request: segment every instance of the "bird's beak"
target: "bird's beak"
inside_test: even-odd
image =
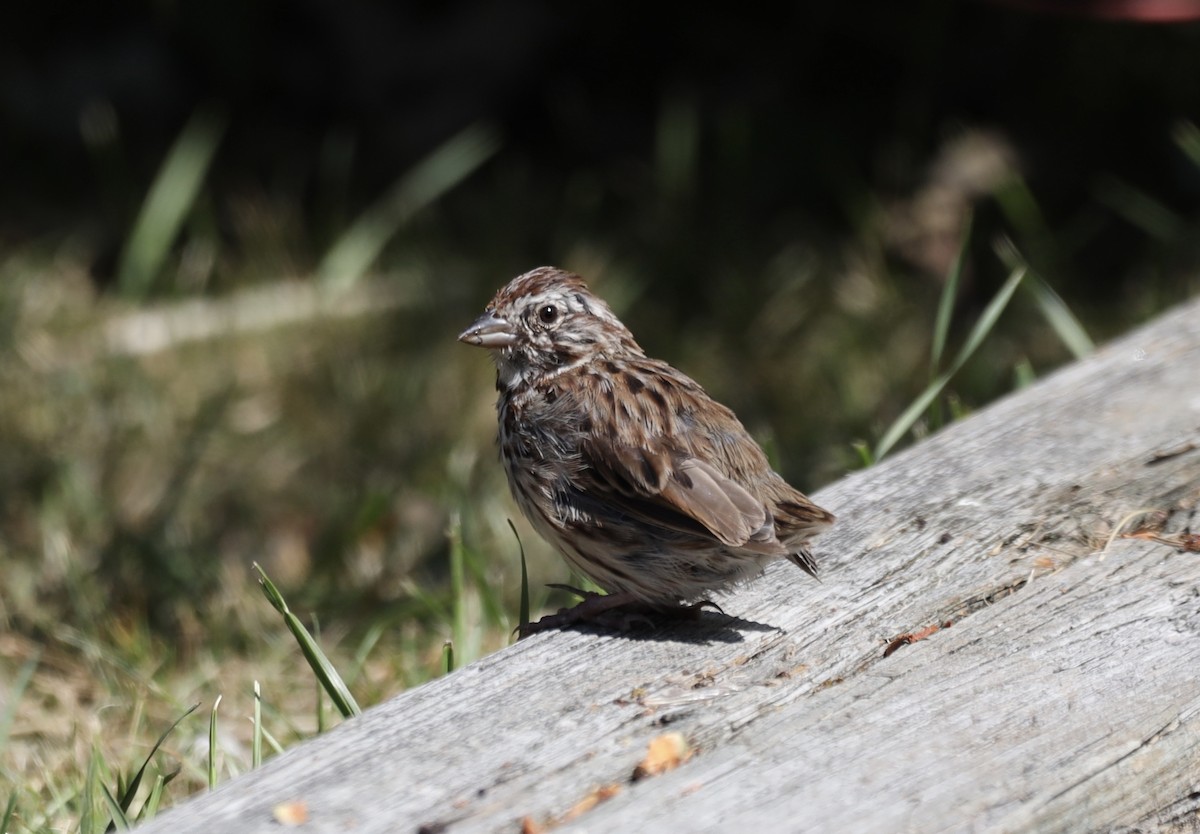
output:
[[[517,339],[516,334],[506,319],[499,317],[489,311],[482,315],[457,337],[459,341],[472,345],[493,349],[508,347],[516,343]]]

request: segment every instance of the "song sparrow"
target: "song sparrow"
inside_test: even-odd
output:
[[[576,274],[543,266],[515,278],[495,295],[484,314],[459,336],[460,341],[489,349],[497,367],[499,450],[514,499],[539,534],[560,550],[570,564],[608,592],[608,596],[590,595],[575,608],[541,620],[530,631],[593,618],[620,605],[672,610],[760,574],[764,563],[783,556],[815,577],[817,571],[806,542],[835,520],[771,469],[766,457],[730,409],[712,400],[699,384],[664,362],[647,357],[630,332]]]

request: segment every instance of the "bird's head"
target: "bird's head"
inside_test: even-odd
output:
[[[485,312],[457,338],[464,343],[490,349],[498,367],[498,385],[510,387],[533,377],[552,376],[562,370],[588,362],[598,356],[645,355],[630,332],[617,318],[605,302],[593,294],[578,275],[553,267],[540,267],[515,278],[497,292]]]

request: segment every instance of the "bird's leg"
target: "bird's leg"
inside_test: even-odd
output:
[[[703,599],[694,603],[688,604],[680,604],[676,609],[670,609],[679,612],[687,612],[694,618],[698,618],[705,608],[710,608],[719,613],[725,615],[724,611],[718,604],[711,600]]]
[[[589,591],[583,591],[563,585],[550,585],[549,587],[567,591],[580,595],[583,599],[572,608],[564,608],[553,614],[544,616],[536,622],[528,623],[518,627],[519,636],[523,638],[532,634],[543,631],[563,628],[578,623],[593,622],[609,626],[613,625],[605,615],[610,615],[616,609],[636,603],[638,598],[627,592],[604,595]]]
[[[577,594],[582,598],[574,607],[561,609],[554,614],[544,616],[536,622],[523,625],[517,629],[521,638],[543,631],[558,629],[577,624],[586,623],[621,631],[628,631],[636,624],[653,627],[655,618],[664,616],[683,619],[698,619],[704,608],[709,607],[723,614],[722,610],[714,601],[704,600],[691,604],[647,603],[628,591],[604,595],[559,584],[553,584],[548,587]]]

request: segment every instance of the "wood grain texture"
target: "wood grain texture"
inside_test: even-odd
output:
[[[1200,528],[1200,445],[1200,392],[1200,302],[1194,302],[867,471],[854,473],[814,497],[840,519],[816,544],[824,581],[816,583],[788,563],[772,566],[764,578],[720,600],[733,619],[712,612],[698,622],[631,636],[577,632],[541,634],[389,701],[218,789],[169,811],[142,830],[155,832],[277,832],[271,808],[298,799],[309,807],[305,831],[520,831],[523,819],[563,831],[992,831],[1195,830],[1200,789],[1200,555],[1146,540],[1107,537],[1126,514],[1144,508],[1167,512],[1165,533]],[[682,732],[697,752],[676,770],[632,783],[630,777],[651,739],[668,730]],[[948,621],[953,624],[883,657],[893,638]],[[597,789],[617,785],[615,795],[570,819],[570,812]]]

